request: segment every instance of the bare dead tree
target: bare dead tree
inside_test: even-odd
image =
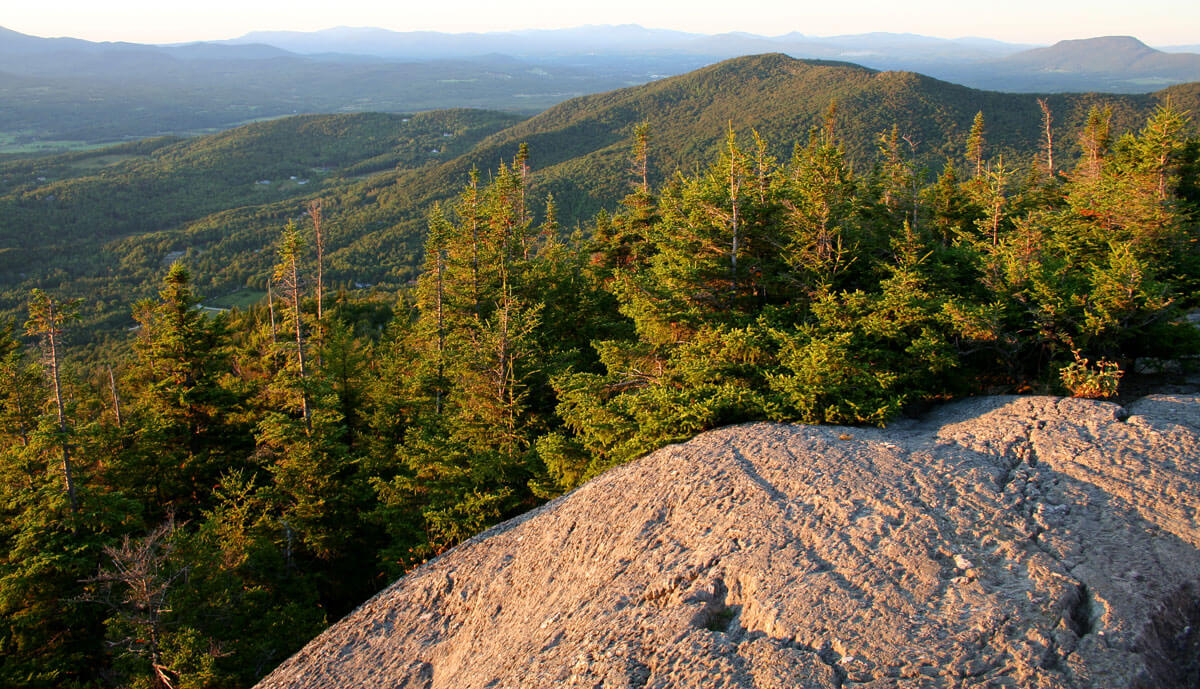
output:
[[[318,344],[324,344],[323,297],[323,263],[324,243],[322,230],[323,208],[323,202],[320,198],[311,200],[308,207],[309,214],[313,222],[315,237],[316,259],[316,284],[317,332]]]
[[[1037,101],[1041,109],[1043,116],[1043,147],[1046,158],[1046,170],[1049,175],[1053,177],[1054,171],[1053,141],[1052,134],[1052,116],[1047,100],[1039,97]]]
[[[52,390],[56,406],[60,450],[65,489],[73,512],[78,512],[78,507],[70,454],[69,430],[66,418],[64,397],[61,381],[59,349],[65,323],[77,317],[78,305],[77,301],[58,302],[40,290],[34,289],[29,304],[29,318],[25,325],[27,334],[41,339],[45,350],[46,364],[52,384]]]
[[[84,581],[96,585],[95,591],[79,600],[99,603],[110,608],[119,624],[113,627],[123,633],[122,637],[108,641],[110,645],[122,649],[126,653],[144,658],[150,663],[153,685],[161,689],[174,689],[180,675],[165,662],[162,649],[164,637],[168,629],[167,618],[171,611],[168,598],[175,585],[187,575],[188,569],[175,563],[172,558],[174,552],[176,524],[172,516],[144,537],[133,539],[126,535],[120,547],[108,546],[103,549],[111,565],[100,569],[97,575]]]
[[[268,276],[267,289],[270,329],[272,346],[277,344],[277,340],[278,334],[275,314],[273,292],[273,284],[274,280],[273,276]]]
[[[107,369],[110,386],[110,390],[113,406],[113,410],[115,421],[117,428],[122,428],[122,423],[121,402],[112,366],[108,364]]]

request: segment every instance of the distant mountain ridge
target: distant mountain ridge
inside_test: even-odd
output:
[[[1200,76],[1200,55],[1169,53],[1153,49],[1132,36],[1108,36],[1086,39],[1061,41],[1049,47],[1032,49],[1005,57],[998,63],[1007,66],[1017,66],[1047,71],[1062,71],[1082,73],[1100,73],[1121,71],[1135,75],[1177,73],[1182,78],[1189,79]]]
[[[126,52],[151,53],[161,57],[180,59],[218,59],[223,60],[276,58],[296,55],[280,48],[260,43],[242,43],[228,46],[204,42],[196,42],[174,45],[159,45],[122,42],[96,42],[73,38],[45,38],[28,35],[0,27],[0,60],[24,56],[43,56],[68,53],[78,53],[90,55]],[[0,63],[0,71],[12,71],[15,65],[8,63]]]
[[[797,58],[847,61],[874,69],[917,72],[974,88],[1012,92],[1150,92],[1175,84],[1200,80],[1200,55],[1157,51],[1130,37],[1090,39],[1032,49],[982,38],[945,39],[909,34],[874,33],[816,38],[795,32],[769,37],[736,32],[708,35],[624,25],[470,34],[450,34],[347,27],[315,32],[259,32],[229,41],[170,45],[90,42],[72,38],[39,38],[0,28],[0,151],[25,153],[65,146],[226,128],[261,118],[316,112],[405,112],[456,107],[490,108],[532,114],[570,98],[682,74],[727,59],[751,54],[780,53]]]
[[[474,59],[403,61],[363,56],[306,56],[258,43],[231,45],[200,43],[167,46],[92,42],[66,38],[39,38],[0,28],[0,152],[33,153],[82,144],[108,143],[165,134],[186,135],[225,129],[256,120],[305,113],[385,112],[402,113],[458,107],[482,108],[532,114],[569,98],[647,81],[652,77],[637,65],[606,70],[584,69],[568,64],[538,64],[495,55]]]
[[[970,64],[940,66],[927,71],[933,76],[990,90],[1053,91],[1101,91],[1131,93],[1144,92],[1175,84],[1200,81],[1200,54],[1155,50],[1132,36],[1107,36],[1093,38],[1061,41],[1051,46],[1026,50],[997,59]]]
[[[843,62],[800,60],[773,54],[732,59],[688,74],[569,100],[528,119],[484,113],[478,125],[429,124],[418,139],[405,131],[432,116],[465,117],[451,112],[417,115],[347,154],[347,161],[284,196],[280,185],[254,187],[254,180],[278,178],[279,154],[237,162],[245,171],[239,183],[197,194],[197,178],[210,188],[212,168],[188,164],[165,168],[137,159],[108,164],[112,149],[0,164],[0,253],[0,278],[22,298],[73,255],[111,267],[102,287],[88,286],[112,304],[154,285],[137,283],[139,270],[151,275],[167,251],[189,250],[189,267],[206,276],[209,293],[233,290],[265,271],[271,253],[246,253],[246,249],[269,246],[286,220],[303,212],[303,198],[318,196],[357,233],[331,252],[333,278],[396,288],[414,277],[429,206],[460,191],[472,167],[486,176],[527,142],[532,170],[530,198],[541,200],[553,193],[564,228],[585,222],[630,192],[629,143],[635,124],[647,122],[652,132],[651,180],[654,184],[713,155],[731,123],[743,141],[756,129],[770,145],[772,154],[783,158],[820,123],[831,102],[837,101],[837,131],[860,170],[874,158],[879,134],[895,126],[916,145],[911,162],[922,169],[940,170],[947,160],[960,160],[975,112],[984,111],[987,134],[985,155],[1016,166],[1036,155],[1042,138],[1038,96],[979,91],[909,72],[881,72]],[[1172,87],[1150,95],[1062,94],[1044,96],[1054,114],[1055,157],[1065,169],[1072,165],[1078,133],[1092,105],[1113,107],[1113,132],[1139,127],[1156,106],[1169,99],[1178,108],[1200,113],[1200,83]],[[291,117],[186,142],[171,159],[218,162],[213,153],[250,134],[276,141],[280,150],[313,147],[319,138],[288,146],[286,137],[302,122]],[[178,198],[205,198],[205,207],[189,201],[193,214],[182,216],[183,203],[164,203],[163,184],[177,191]],[[105,327],[127,327],[128,308],[112,308]],[[158,218],[119,210],[153,206],[164,211]],[[90,267],[71,268],[65,281],[86,280]],[[18,300],[0,295],[0,316],[18,307]],[[121,199],[112,212],[95,213],[97,201]],[[343,120],[369,132],[369,114]],[[43,227],[42,234],[30,239],[27,227]]]
[[[741,32],[702,34],[629,25],[585,26],[564,29],[477,33],[449,33],[426,31],[401,32],[369,27],[342,27],[310,32],[253,32],[221,44],[265,43],[304,55],[330,52],[412,59],[443,57],[468,57],[492,52],[539,58],[590,53],[624,54],[635,53],[702,55],[718,59],[765,52],[785,52],[795,57],[841,59],[857,54],[900,63],[947,60],[978,60],[1007,55],[1030,47],[983,39],[945,39],[909,34],[874,33],[825,37],[808,36],[798,32],[771,37]]]
[[[876,33],[815,37],[796,32],[770,37],[739,32],[705,35],[624,25],[578,27],[573,29],[465,34],[429,32],[397,32],[373,28],[341,28],[312,32],[256,32],[225,43],[257,42],[275,45],[300,54],[325,52],[358,53],[400,58],[462,57],[490,52],[540,59],[598,60],[598,56],[637,55],[668,75],[701,65],[686,63],[686,56],[713,60],[778,51],[796,58],[845,60],[876,69],[915,71],[976,88],[1023,92],[1105,91],[1122,92],[1146,92],[1174,84],[1200,80],[1200,54],[1157,51],[1133,37],[1104,37],[1062,41],[1050,47],[1036,47],[980,38],[943,39],[913,34]]]

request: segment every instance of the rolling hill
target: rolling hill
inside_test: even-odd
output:
[[[879,72],[846,63],[798,60],[774,54],[736,59],[649,84],[570,100],[527,120],[491,113],[452,111],[403,118],[373,115],[295,118],[257,124],[214,136],[179,142],[166,140],[84,154],[9,163],[0,169],[0,276],[4,313],[15,314],[31,287],[53,288],[66,294],[96,294],[92,326],[113,330],[127,326],[130,296],[149,292],[167,256],[184,256],[208,297],[262,284],[274,254],[270,249],[285,221],[301,216],[307,198],[322,196],[332,226],[327,274],[338,285],[372,284],[395,289],[411,281],[418,265],[425,212],[433,201],[450,197],[462,187],[471,168],[487,172],[514,156],[520,143],[530,144],[534,197],[555,196],[564,225],[569,227],[614,204],[629,191],[628,144],[635,124],[646,121],[652,129],[651,167],[656,180],[707,161],[730,127],[743,138],[756,129],[783,158],[836,101],[838,130],[860,171],[873,158],[878,134],[896,125],[913,145],[914,164],[937,172],[947,159],[961,160],[967,133],[977,110],[986,115],[987,156],[1017,162],[1037,154],[1042,116],[1035,96],[978,91],[908,72]],[[1200,85],[1190,83],[1148,95],[1049,95],[1060,159],[1069,164],[1078,131],[1092,105],[1111,105],[1115,132],[1135,127],[1167,97],[1184,110],[1200,108]],[[275,180],[308,174],[312,185],[275,184]]]
[[[191,134],[228,128],[256,120],[306,113],[405,112],[461,107],[488,108],[530,114],[572,97],[641,82],[647,79],[563,65],[540,65],[496,55],[414,62],[352,56],[303,56],[260,44],[238,45],[200,44],[161,46],[40,38],[0,29],[0,153],[29,153],[167,134]]]
[[[1150,47],[1131,36],[1110,36],[1085,39],[1061,41],[1050,47],[1036,48],[1009,55],[1003,58],[958,66],[947,66],[937,72],[941,77],[986,88],[999,89],[1062,91],[1075,90],[1100,90],[1116,92],[1138,93],[1170,85],[1200,80],[1200,56],[1191,52],[1164,52]]]
[[[658,180],[709,156],[731,126],[744,137],[754,129],[775,146],[774,154],[785,158],[794,143],[806,141],[808,129],[820,123],[830,103],[836,102],[838,129],[852,159],[863,166],[875,156],[878,134],[895,125],[914,142],[916,162],[939,171],[946,159],[961,157],[974,114],[982,110],[988,125],[988,156],[1002,155],[1009,161],[1027,160],[1039,150],[1041,113],[1036,96],[979,91],[909,72],[879,72],[847,63],[798,60],[777,54],[733,59],[681,76],[627,89],[574,99],[486,138],[465,157],[451,160],[407,184],[417,205],[428,203],[446,188],[456,188],[472,166],[486,170],[513,156],[519,143],[528,142],[536,172],[535,190],[554,194],[566,221],[585,219],[628,193],[628,146],[634,124],[646,121],[653,132],[653,168]],[[1055,118],[1060,154],[1073,155],[1075,138],[1093,104],[1114,107],[1113,127],[1118,131],[1137,126],[1157,104],[1170,97],[1178,107],[1195,110],[1200,104],[1200,85],[1184,85],[1146,96],[1116,96],[1109,94],[1063,94],[1046,96]]]
[[[207,249],[182,229],[229,216],[267,218],[266,223],[277,229],[295,212],[298,200],[314,195],[340,195],[358,179],[379,173],[426,166],[469,151],[486,135],[510,125],[520,118],[490,111],[450,110],[405,116],[377,114],[301,116],[250,125],[214,135],[190,139],[161,138],[92,151],[0,163],[0,283],[4,285],[4,309],[11,312],[23,299],[19,285],[40,284],[90,296],[86,322],[93,324],[109,319],[111,329],[128,319],[128,302],[146,292],[166,256],[188,257],[189,262]],[[218,225],[224,251],[216,259],[225,269],[208,271],[209,278],[224,273],[265,247],[262,241],[239,242],[239,226]]]

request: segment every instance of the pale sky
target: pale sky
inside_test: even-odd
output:
[[[399,31],[428,30],[451,32],[573,27],[588,24],[639,24],[648,28],[667,28],[703,33],[742,31],[771,36],[797,31],[813,37],[879,31],[915,33],[948,38],[975,36],[1015,42],[1048,44],[1062,39],[1131,34],[1151,45],[1200,44],[1200,0],[1008,0],[1003,2],[971,3],[960,0],[856,0],[849,4],[795,0],[604,0],[588,7],[570,0],[462,0],[446,1],[291,0],[205,0],[196,3],[171,0],[63,0],[56,2],[17,0],[0,12],[0,27],[43,37],[67,36],[91,40],[163,43],[234,38],[254,30],[316,30],[338,26],[371,26]]]

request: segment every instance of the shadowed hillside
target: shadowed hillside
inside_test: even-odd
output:
[[[17,289],[4,301],[10,314],[31,286],[132,284],[148,290],[148,275],[168,253],[185,251],[212,293],[223,293],[261,280],[271,255],[253,253],[271,244],[283,222],[301,215],[305,200],[317,192],[326,199],[338,232],[330,273],[343,284],[366,283],[400,286],[414,277],[429,204],[457,193],[474,167],[486,178],[502,160],[512,160],[522,142],[530,146],[534,198],[554,194],[561,223],[569,227],[614,204],[630,191],[629,146],[635,124],[648,123],[651,133],[650,174],[656,182],[709,156],[731,127],[743,138],[756,129],[784,157],[836,105],[835,128],[860,170],[875,156],[880,134],[896,126],[915,165],[938,172],[947,160],[962,161],[973,117],[982,111],[987,124],[986,157],[1002,156],[1011,166],[1031,160],[1041,146],[1041,112],[1035,95],[977,91],[909,72],[878,72],[846,63],[798,60],[776,54],[734,59],[678,77],[568,101],[530,119],[468,113],[426,114],[404,124],[401,117],[362,116],[347,119],[285,120],[243,128],[166,149],[150,162],[127,161],[90,177],[52,182],[54,176],[35,171],[104,158],[109,152],[10,163],[0,198],[0,237],[6,237],[0,259],[4,283]],[[1059,159],[1064,169],[1073,163],[1079,130],[1092,106],[1111,106],[1114,132],[1136,127],[1159,104],[1170,99],[1178,109],[1200,111],[1200,84],[1187,84],[1149,95],[1063,94],[1045,96],[1053,114]],[[318,187],[254,186],[253,181],[319,165],[323,159],[336,168]],[[95,315],[113,325],[127,318],[125,306],[116,306],[112,313]],[[327,122],[360,123],[343,132],[328,129]]]

